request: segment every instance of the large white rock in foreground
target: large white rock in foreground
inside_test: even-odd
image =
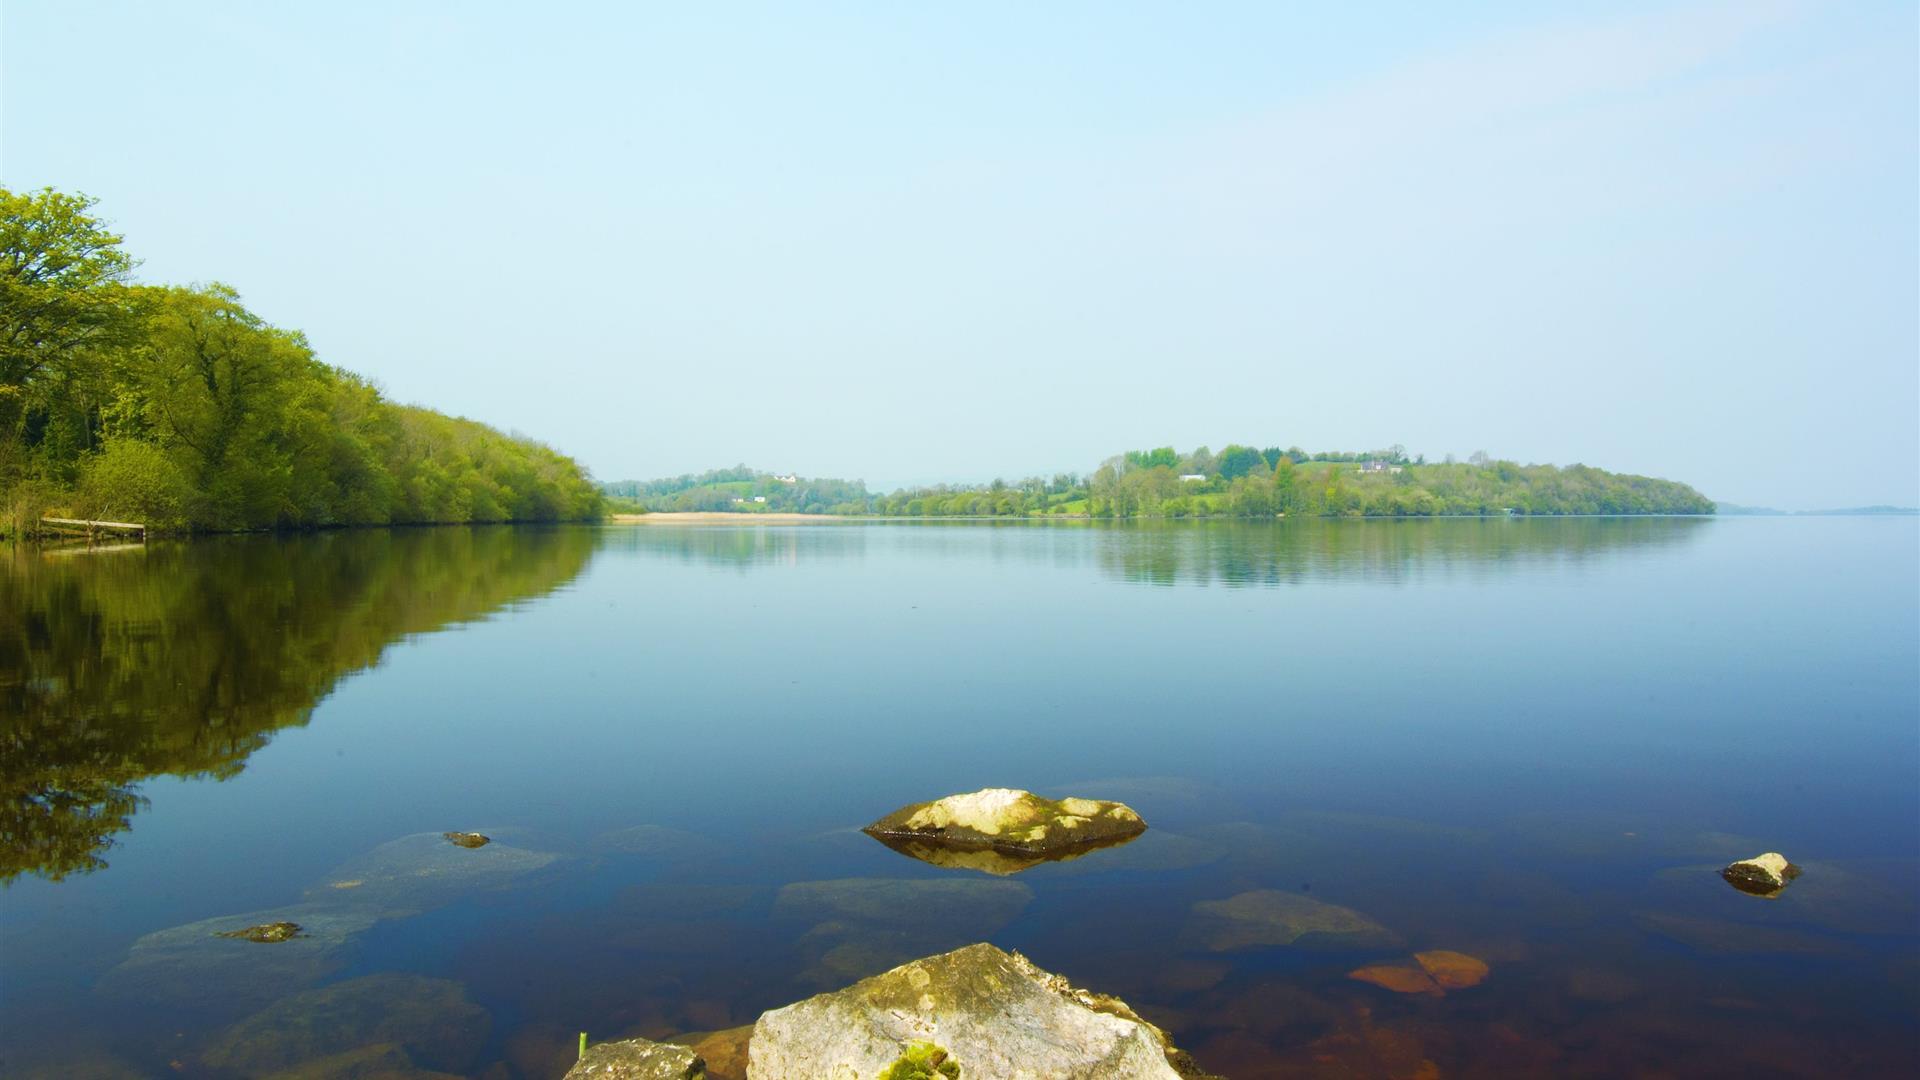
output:
[[[966,1080],[1167,1080],[1203,1076],[1160,1030],[1143,1020],[1120,1000],[1074,988],[1062,977],[1042,971],[1024,957],[983,943],[903,965],[848,987],[763,1014],[755,1026],[749,1049],[750,1080],[874,1080],[912,1048],[938,1047]]]

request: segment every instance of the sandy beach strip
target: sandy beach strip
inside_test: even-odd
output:
[[[771,525],[826,524],[855,520],[849,516],[772,512],[756,513],[704,512],[661,512],[644,514],[613,514],[609,519],[612,524],[661,525]]]

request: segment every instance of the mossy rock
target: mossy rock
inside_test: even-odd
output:
[[[1141,816],[1123,803],[1079,798],[1050,799],[1016,789],[990,788],[903,807],[865,827],[864,832],[906,853],[930,862],[926,852],[935,848],[964,851],[990,850],[1013,858],[1005,864],[971,865],[963,861],[951,864],[1006,874],[1049,858],[1069,857],[1134,838],[1148,828]]]
[[[930,1042],[921,1041],[908,1046],[898,1059],[879,1075],[878,1080],[958,1080],[963,1073],[960,1064],[952,1059],[946,1050]]]
[[[1789,883],[1801,875],[1802,869],[1774,851],[1756,857],[1731,863],[1721,871],[1722,878],[1739,891],[1754,895],[1770,898],[1778,896]]]
[[[1117,999],[1072,987],[1064,977],[1042,971],[1025,958],[983,943],[908,963],[840,990],[765,1013],[758,1019],[749,1048],[752,1080],[809,1080],[920,1076],[932,1080],[951,1077],[939,1067],[947,1061],[963,1066],[967,1077],[1061,1076],[1092,1080],[1179,1080],[1188,1060],[1158,1028],[1141,1019]],[[946,1054],[939,1062],[923,1051],[916,1063],[912,1048],[926,1043]]]
[[[289,921],[278,921],[245,927],[241,929],[216,932],[214,936],[225,938],[239,939],[257,943],[281,943],[302,935],[302,927],[297,923]]]

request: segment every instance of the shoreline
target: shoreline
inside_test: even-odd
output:
[[[610,514],[607,520],[609,524],[630,525],[683,525],[687,524],[736,525],[748,524],[775,525],[830,523],[871,519],[837,515],[793,513],[789,512],[742,513],[718,511],[703,512],[662,512],[642,514]]]

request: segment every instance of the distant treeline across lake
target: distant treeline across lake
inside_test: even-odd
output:
[[[622,481],[603,486],[613,508],[639,512],[728,511],[746,513],[781,512],[918,517],[1044,517],[1147,518],[1308,516],[1313,517],[1369,517],[1714,514],[1714,502],[1684,483],[1610,472],[1587,466],[1524,465],[1477,455],[1470,461],[1430,463],[1397,447],[1372,453],[1322,453],[1231,445],[1216,454],[1203,447],[1182,455],[1167,447],[1117,455],[1087,476],[1070,473],[977,485],[941,485],[874,494],[862,482],[764,473],[743,466],[652,481]]]

